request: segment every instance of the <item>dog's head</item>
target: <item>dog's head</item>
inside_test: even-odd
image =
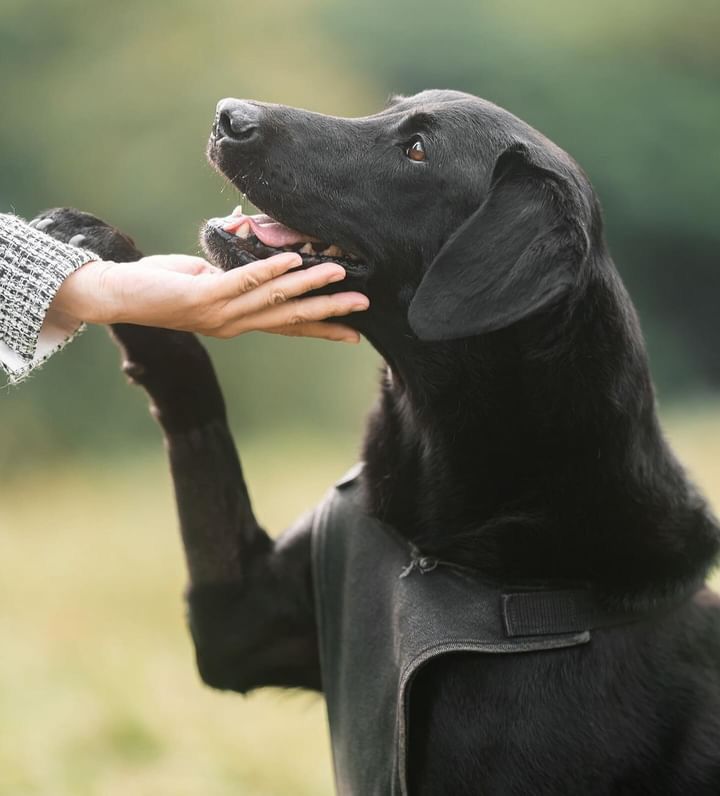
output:
[[[210,161],[264,213],[254,217],[238,216],[227,231],[219,218],[208,223],[202,234],[209,257],[227,269],[286,248],[301,252],[305,266],[330,259],[344,264],[349,279],[329,289],[358,289],[370,295],[374,314],[389,310],[405,320],[421,340],[441,340],[472,336],[506,327],[557,302],[581,281],[581,270],[592,240],[599,236],[599,214],[588,179],[569,156],[511,113],[471,95],[450,91],[427,91],[412,97],[395,97],[381,113],[361,118],[337,118],[278,105],[230,99],[219,102],[208,149]],[[369,323],[361,314],[348,321],[359,325]]]

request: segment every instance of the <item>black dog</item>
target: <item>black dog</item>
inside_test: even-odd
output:
[[[462,652],[434,657],[413,679],[405,774],[412,794],[720,794],[720,605],[701,585],[718,552],[719,528],[668,447],[658,424],[645,349],[636,316],[605,246],[599,203],[585,175],[569,156],[509,112],[464,93],[432,91],[394,100],[380,114],[360,119],[334,118],[280,106],[227,100],[219,104],[209,148],[211,162],[272,219],[240,219],[239,236],[210,221],[204,232],[206,251],[226,269],[271,253],[274,240],[302,250],[306,266],[325,257],[347,265],[347,286],[370,295],[371,309],[346,320],[371,340],[390,366],[368,428],[359,498],[366,513],[391,527],[417,550],[415,583],[431,583],[437,561],[486,583],[562,589],[572,582],[588,585],[595,604],[630,619],[592,632],[591,642],[557,650],[498,655]],[[255,522],[225,418],[222,398],[206,353],[190,335],[117,326],[131,376],[148,390],[167,437],[191,581],[190,616],[201,675],[212,686],[243,691],[269,685],[322,688],[334,675],[321,669],[309,518],[274,543]],[[131,241],[85,213],[50,210],[58,237],[86,234],[86,245],[116,261],[139,256]],[[383,720],[366,711],[353,742],[361,759]],[[340,628],[363,638],[372,658],[375,627]],[[372,677],[354,702],[372,701]],[[356,793],[391,793],[391,784]],[[354,792],[339,772],[339,789]],[[369,772],[387,761],[368,759]]]

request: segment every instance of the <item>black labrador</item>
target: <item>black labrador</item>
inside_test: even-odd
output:
[[[395,97],[376,115],[348,120],[260,102],[225,100],[219,104],[209,144],[209,160],[268,217],[242,218],[231,233],[214,221],[203,229],[204,247],[212,260],[228,269],[274,252],[278,243],[302,252],[305,267],[328,258],[346,265],[347,280],[328,289],[359,289],[371,297],[370,309],[345,321],[366,336],[387,362],[379,400],[370,418],[364,447],[363,506],[423,552],[498,582],[588,583],[604,603],[641,611],[666,600],[672,608],[635,622],[595,631],[589,644],[561,651],[499,656],[465,653],[437,658],[415,678],[409,736],[408,777],[412,794],[720,794],[720,603],[702,584],[718,553],[719,526],[672,453],[659,426],[645,348],[637,318],[604,242],[600,204],[585,174],[567,154],[509,112],[475,97],[452,91],[427,91],[412,97]],[[201,677],[212,686],[244,692],[264,685],[321,689],[308,519],[273,541],[255,521],[213,370],[205,351],[191,335],[120,325],[113,330],[125,351],[127,373],[148,391],[167,440],[190,576],[190,619]],[[128,260],[139,255],[130,239],[87,214],[55,209],[50,232],[64,239],[85,234],[85,244],[109,259]]]

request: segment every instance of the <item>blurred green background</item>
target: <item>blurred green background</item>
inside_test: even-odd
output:
[[[510,108],[571,152],[587,170],[604,203],[610,245],[640,311],[667,424],[690,471],[720,504],[720,410],[714,396],[720,382],[718,189],[720,185],[720,9],[717,0],[608,0],[604,3],[447,0],[443,3],[303,0],[198,3],[188,0],[0,0],[0,210],[27,216],[52,205],[73,205],[99,214],[131,233],[145,252],[198,251],[197,231],[203,218],[228,212],[239,198],[204,162],[204,148],[216,101],[227,95],[298,105],[339,116],[377,111],[388,94],[441,86],[469,90]],[[210,692],[199,685],[182,617],[183,567],[160,440],[140,394],[124,385],[115,351],[102,330],[92,329],[23,387],[0,390],[0,796],[303,794],[332,792],[321,701],[306,695],[269,693],[244,698]],[[309,506],[356,455],[363,416],[371,402],[378,360],[370,349],[253,335],[212,345],[260,516],[275,531]]]

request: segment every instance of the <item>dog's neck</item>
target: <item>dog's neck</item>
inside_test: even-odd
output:
[[[378,324],[374,344],[392,365],[392,378],[385,377],[380,398],[369,424],[365,453],[368,509],[391,524],[425,551],[499,578],[580,579],[598,581],[608,588],[641,589],[644,571],[674,587],[707,567],[717,549],[717,527],[664,441],[657,419],[646,355],[636,318],[617,297],[622,288],[612,266],[594,276],[592,306],[581,300],[577,304],[481,338],[441,344],[424,343]]]

